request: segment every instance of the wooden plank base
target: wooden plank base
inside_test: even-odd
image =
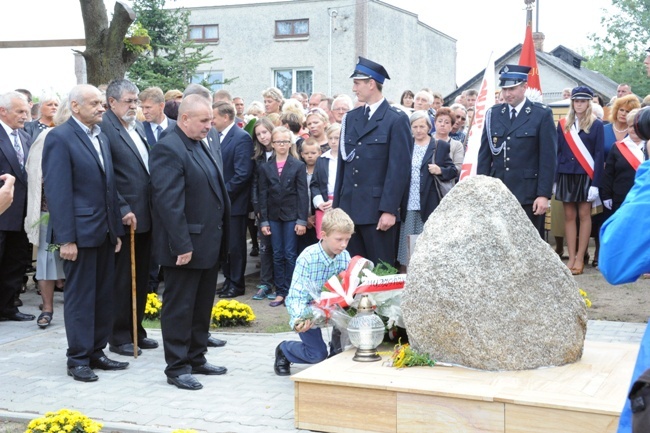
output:
[[[354,351],[350,350],[304,370],[292,376],[295,386],[295,424],[297,428],[339,433],[358,432],[434,433],[441,432],[470,433],[544,433],[561,431],[565,433],[612,433],[616,431],[621,410],[624,404],[638,350],[638,345],[586,341],[582,359],[576,363],[559,367],[509,372],[488,372],[455,367],[423,367],[396,369],[382,366],[382,362],[360,363],[352,361]]]

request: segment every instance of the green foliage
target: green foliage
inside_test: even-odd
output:
[[[146,29],[151,39],[151,50],[141,55],[131,67],[128,72],[128,78],[132,81],[141,89],[153,86],[161,87],[164,91],[175,88],[183,90],[201,65],[210,63],[215,60],[207,50],[207,45],[197,43],[188,39],[189,29],[189,11],[182,9],[164,9],[166,0],[134,0],[133,9],[137,15],[136,22]],[[204,83],[210,85],[216,83]]]
[[[650,39],[650,2],[646,0],[612,0],[613,8],[603,15],[601,19],[601,25],[608,32],[603,36],[593,34],[589,37],[594,43],[592,50],[585,55],[590,59],[584,66],[599,72],[617,82],[630,84],[633,92],[642,97],[650,93],[650,80],[647,76],[643,61],[646,56],[645,50]]]
[[[398,273],[398,270],[394,267],[388,263],[384,261],[380,261],[380,263],[373,269],[373,273],[374,273],[378,276],[380,276],[393,275]]]

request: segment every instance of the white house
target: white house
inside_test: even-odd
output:
[[[322,92],[331,96],[341,93],[352,94],[350,77],[359,55],[385,65],[391,79],[384,84],[384,95],[397,103],[402,92],[407,89],[415,91],[427,87],[446,95],[455,89],[456,40],[420,22],[417,15],[377,0],[294,0],[233,5],[190,8],[190,38],[208,44],[212,55],[220,60],[203,66],[199,76],[217,80],[236,78],[232,83],[222,86],[236,96],[242,96],[247,104],[253,100],[262,100],[261,90],[275,85],[288,97],[294,92]]]

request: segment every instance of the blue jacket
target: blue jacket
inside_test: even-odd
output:
[[[253,146],[251,137],[247,132],[235,125],[234,124],[225,137],[223,137],[221,144],[221,149],[223,161],[223,176],[226,183],[226,187],[231,203],[231,216],[245,216],[248,212],[248,205],[251,194],[251,184],[253,176],[254,162],[252,159],[253,155]]]
[[[395,215],[399,221],[400,205],[404,196],[408,193],[411,159],[413,143],[408,116],[403,111],[390,106],[385,99],[369,120],[365,120],[362,106],[347,112],[345,120],[345,132],[341,136],[341,146],[345,146],[348,154],[354,149],[356,156],[349,162],[343,161],[341,149],[339,149],[339,159],[333,206],[343,209],[357,225],[377,224],[382,213],[386,212]]]
[[[600,120],[596,119],[592,125],[588,134],[582,128],[578,134],[582,141],[594,160],[594,176],[592,180],[591,186],[601,187],[604,168],[604,133],[603,124]],[[558,123],[557,130],[558,143],[557,156],[557,163],[555,180],[557,181],[559,174],[586,174],[586,172],[579,163],[568,144],[565,137],[560,123]]]
[[[551,197],[557,157],[557,135],[551,109],[545,105],[527,100],[513,123],[511,123],[507,104],[497,104],[488,111],[485,127],[483,131],[478,157],[477,174],[487,175],[500,179],[515,196],[522,205],[531,205],[537,197]],[[505,144],[498,154],[493,155],[490,143],[497,147]]]

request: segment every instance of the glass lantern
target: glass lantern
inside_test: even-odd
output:
[[[375,307],[368,295],[363,295],[359,303],[356,316],[351,319],[347,328],[351,343],[358,348],[352,360],[362,362],[371,362],[381,360],[377,352],[377,348],[382,342],[384,337],[385,329],[383,322],[374,312]]]

